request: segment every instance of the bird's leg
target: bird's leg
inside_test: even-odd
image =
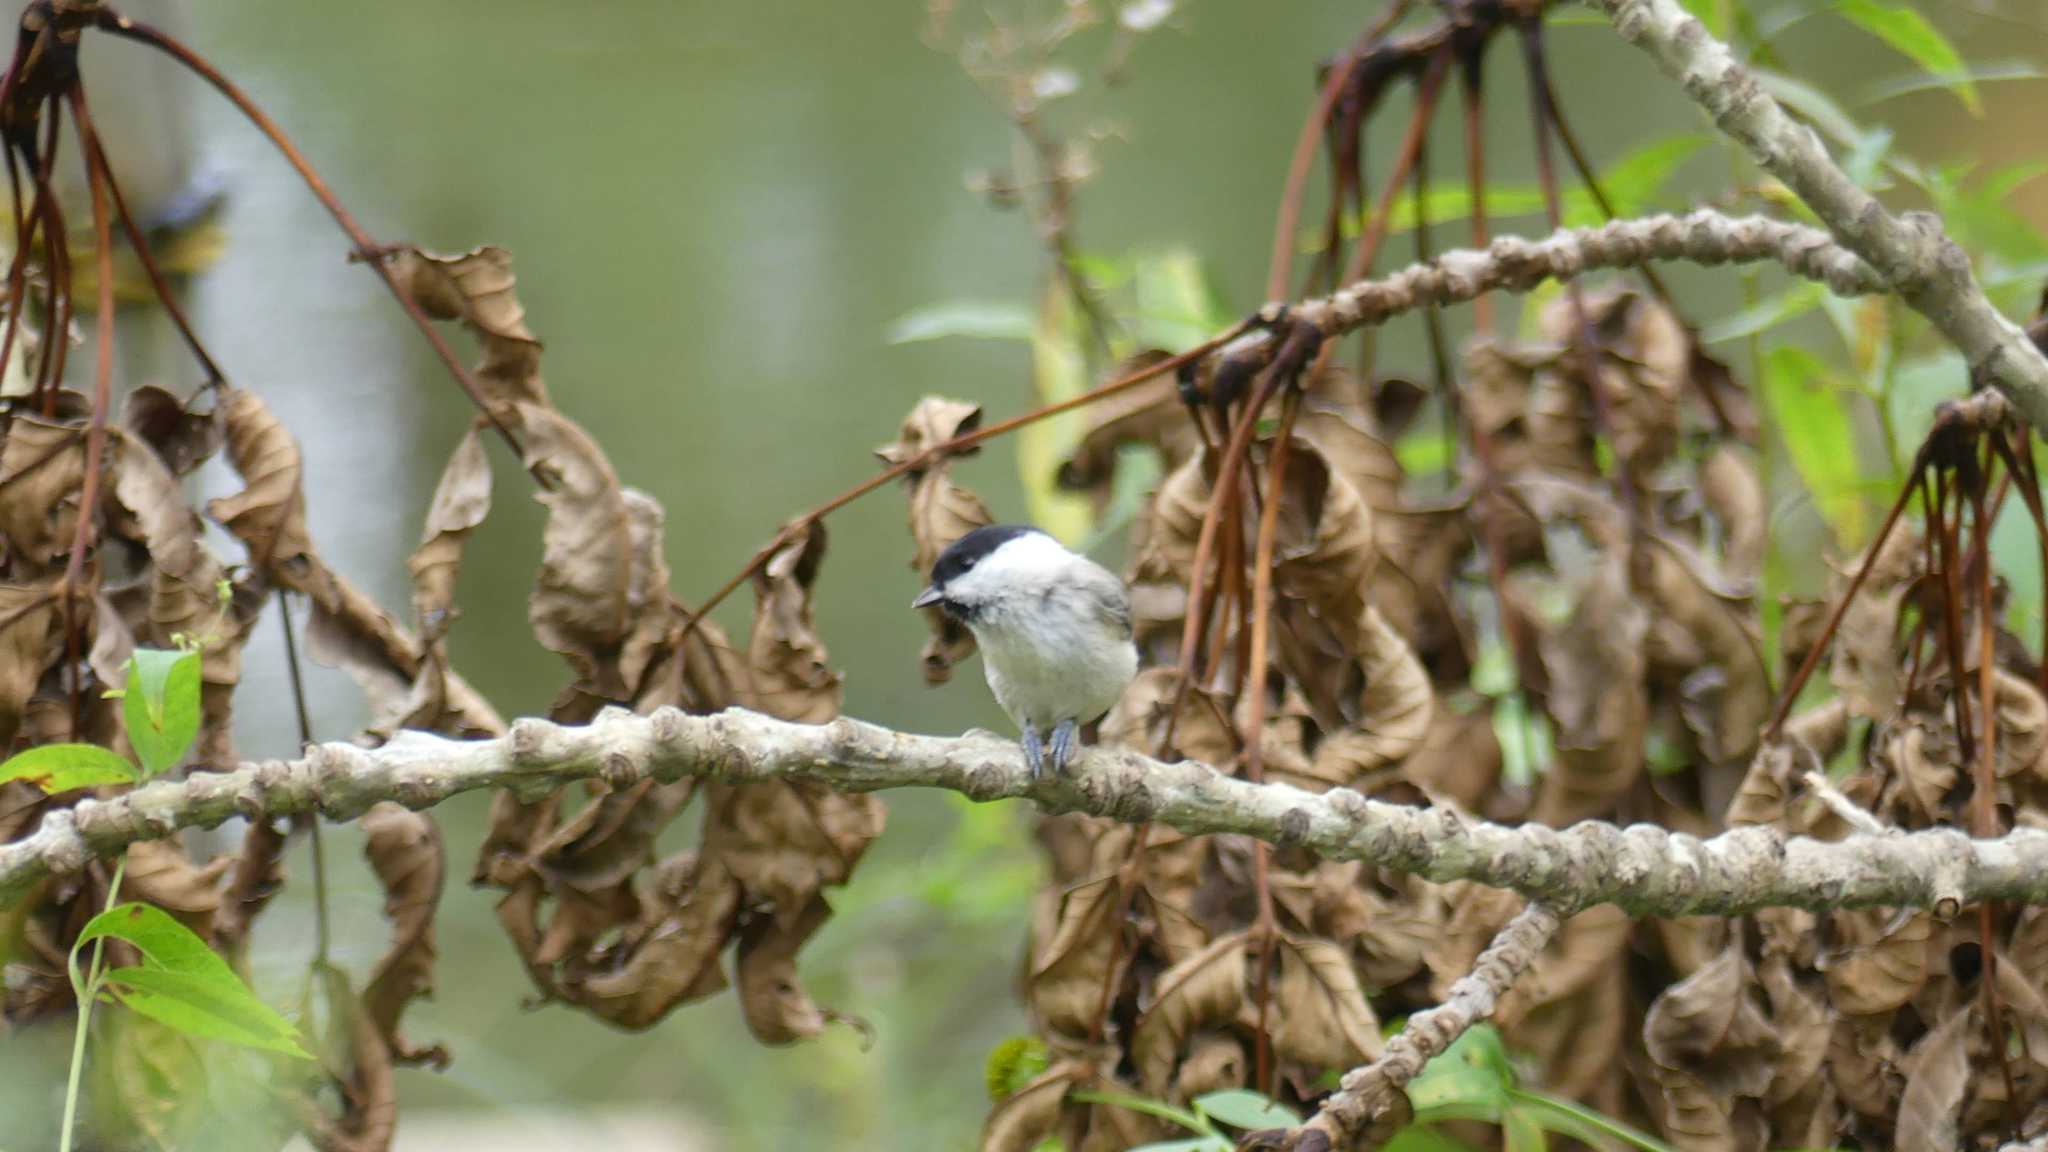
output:
[[[1024,758],[1034,780],[1044,772],[1045,752],[1037,727],[1029,723],[1023,723],[1021,741]]]
[[[1060,721],[1052,730],[1050,750],[1055,771],[1063,772],[1071,762],[1078,747],[1078,722],[1071,718]]]

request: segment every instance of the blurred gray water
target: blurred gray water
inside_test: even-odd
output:
[[[1006,124],[951,58],[920,43],[921,6],[910,3],[544,3],[531,0],[294,4],[217,0],[189,13],[191,39],[276,115],[374,235],[448,250],[492,242],[510,247],[555,399],[603,444],[622,478],[664,502],[676,593],[695,602],[717,585],[790,514],[866,475],[906,409],[932,391],[977,400],[999,417],[1031,402],[1023,346],[959,341],[892,348],[883,333],[902,312],[948,299],[1027,300],[1041,261],[1026,219],[995,213],[963,188],[963,174],[1010,158]],[[805,977],[819,999],[876,1025],[870,1052],[845,1028],[792,1050],[763,1050],[748,1037],[729,994],[631,1036],[564,1009],[520,1011],[528,983],[467,874],[486,801],[475,796],[443,807],[451,881],[440,918],[439,996],[408,1015],[408,1034],[455,1049],[450,1072],[400,1074],[403,1105],[580,1106],[674,1102],[742,1151],[829,1132],[829,1147],[964,1147],[983,1109],[981,1057],[1023,1022],[1013,994],[1031,860],[1026,813],[977,814],[998,908],[932,900],[925,866],[960,829],[961,805],[942,797],[894,795],[888,832],[841,903],[861,910],[829,925],[805,955]],[[393,607],[408,603],[404,564],[440,466],[470,417],[465,401],[373,277],[345,263],[346,241],[261,139],[210,93],[190,84],[151,87],[148,101],[189,101],[198,165],[226,181],[228,252],[188,292],[199,327],[236,383],[260,391],[302,443],[314,536],[330,562]],[[1367,5],[1194,3],[1140,47],[1122,88],[1077,97],[1122,125],[1080,202],[1081,243],[1113,253],[1182,243],[1197,250],[1228,313],[1257,305],[1279,187],[1318,58],[1356,35]],[[1000,724],[972,666],[936,692],[922,686],[902,501],[884,491],[836,516],[817,611],[856,716],[929,732]],[[526,479],[495,442],[496,508],[468,550],[454,650],[457,666],[509,715],[544,710],[564,675],[524,622],[541,521]],[[1639,56],[1581,25],[1552,34],[1567,110],[1597,157],[1700,122]],[[338,960],[366,973],[385,941],[379,898],[348,828],[329,833]],[[252,646],[239,713],[245,755],[287,755],[295,748],[275,623]],[[299,882],[259,926],[257,981],[276,998],[294,988],[311,944],[309,887]],[[1514,53],[1495,53],[1489,172],[1508,182],[1529,179],[1526,107]],[[69,1028],[6,1040],[0,1062],[26,1116],[45,1106],[68,1045]],[[999,444],[961,473],[1005,519],[1024,516],[1011,449]],[[315,736],[346,737],[366,713],[344,676],[313,671]],[[1419,343],[1405,326],[1387,339],[1388,361],[1420,371]],[[156,378],[189,390],[194,373],[166,355]],[[1455,174],[1455,121],[1445,120],[1438,165]],[[132,67],[138,48],[95,42],[88,49]],[[1692,172],[1705,184],[1726,173],[1721,158],[1704,154]],[[1373,148],[1391,150],[1399,119],[1383,118]],[[745,594],[721,618],[743,636]],[[210,468],[206,495],[231,489],[233,477]]]

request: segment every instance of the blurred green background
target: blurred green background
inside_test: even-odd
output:
[[[555,399],[603,444],[622,478],[665,503],[675,592],[695,602],[724,580],[790,514],[867,475],[905,410],[929,392],[969,398],[1001,417],[1032,404],[1028,349],[999,341],[888,344],[892,320],[946,300],[1030,301],[1041,284],[1042,255],[1026,217],[992,211],[963,177],[1011,159],[1009,126],[949,54],[923,44],[917,3],[460,0],[310,4],[215,0],[182,13],[190,38],[277,116],[375,236],[452,250],[489,242],[510,247]],[[871,1051],[847,1028],[786,1051],[754,1044],[730,995],[678,1011],[651,1032],[626,1035],[568,1009],[522,1010],[529,987],[482,894],[464,884],[489,799],[469,796],[439,808],[450,852],[437,997],[407,1015],[407,1033],[455,1051],[451,1070],[401,1074],[401,1107],[677,1107],[735,1152],[829,1138],[828,1147],[967,1147],[983,1112],[982,1056],[1023,1023],[1012,992],[1036,870],[1028,812],[934,795],[890,795],[890,825],[802,962],[816,998],[875,1025]],[[153,110],[189,105],[190,160],[225,179],[227,251],[188,291],[200,329],[237,384],[258,390],[303,443],[312,528],[327,559],[390,606],[408,603],[404,563],[443,460],[470,418],[467,404],[372,276],[343,262],[347,244],[264,141],[205,90],[132,70],[138,48],[91,42],[98,115],[113,120],[121,88]],[[1372,5],[1202,1],[1141,42],[1121,86],[1105,91],[1085,69],[1079,120],[1117,124],[1080,199],[1079,236],[1094,251],[1192,248],[1227,315],[1257,305],[1282,177],[1318,60],[1358,34]],[[923,687],[902,500],[885,491],[835,516],[818,624],[847,680],[846,711],[886,725],[940,733],[1001,723],[972,666],[939,691]],[[455,663],[507,715],[543,711],[565,677],[524,622],[542,520],[525,478],[496,443],[497,504],[467,553]],[[1551,36],[1567,114],[1599,160],[1703,123],[1641,56],[1577,13]],[[1988,85],[1986,119],[1967,122],[1945,93],[1914,94],[1867,111],[1935,155],[2004,159],[2027,151],[2038,82]],[[0,1040],[0,1111],[9,1148],[46,1146],[71,1034],[68,1019]],[[338,961],[366,973],[388,937],[352,828],[329,836]],[[243,754],[282,757],[295,749],[275,625],[251,646],[239,708]],[[1907,67],[1868,37],[1818,25],[1786,35],[1784,52],[1830,91]],[[1489,76],[1489,173],[1504,183],[1531,179],[1524,80],[1514,52],[1496,51]],[[300,882],[258,924],[256,983],[276,1000],[296,987],[311,941],[310,888]],[[1967,50],[2002,58],[2041,47],[2039,30],[1974,8],[1934,13]],[[1004,441],[960,471],[1002,519],[1026,516],[1013,445]],[[312,670],[315,736],[345,738],[366,716],[350,681]],[[1687,271],[1674,277],[1699,322],[1734,310],[1733,277]],[[1726,158],[1712,145],[1693,156],[1663,200],[1678,208],[1727,180]],[[127,349],[143,374],[187,391],[196,381],[157,334]],[[1396,325],[1382,344],[1389,369],[1424,369],[1416,326]],[[1437,171],[1457,177],[1455,119],[1444,119]],[[1406,103],[1373,133],[1375,151],[1391,149]],[[742,593],[720,618],[742,637],[750,604]],[[201,477],[208,496],[234,486],[218,465]],[[307,876],[304,845],[294,846],[292,876]],[[176,136],[153,127],[135,148]]]

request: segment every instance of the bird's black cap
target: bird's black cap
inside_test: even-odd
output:
[[[990,525],[974,529],[946,548],[935,561],[930,577],[932,586],[941,588],[950,580],[964,573],[1004,543],[1024,535],[1034,534],[1045,535],[1040,529],[1026,525]]]

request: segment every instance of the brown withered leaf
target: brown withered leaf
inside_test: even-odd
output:
[[[796,980],[796,954],[831,914],[823,895],[815,895],[794,918],[761,917],[741,928],[737,952],[737,985],[743,1016],[756,1039],[766,1045],[784,1045],[819,1034],[833,1016],[815,1003]]]
[[[215,919],[215,935],[221,953],[231,957],[241,954],[254,920],[282,888],[285,880],[282,860],[286,839],[276,822],[268,819],[252,820],[236,856]]]
[[[1380,1056],[1382,1047],[1378,1021],[1360,986],[1348,953],[1329,941],[1283,933],[1276,937],[1279,973],[1272,989],[1273,1003],[1269,1021],[1274,1051],[1283,1059],[1313,1068],[1348,1068]]]
[[[1905,675],[1898,633],[1902,606],[1920,567],[1920,541],[1917,533],[1902,528],[1890,534],[1879,551],[1853,560],[1846,573],[1837,573],[1830,579],[1829,602],[1839,601],[1859,563],[1871,565],[1856,598],[1843,610],[1835,637],[1829,667],[1829,681],[1846,700],[1852,716],[1887,721],[1897,714],[1902,699]]]
[[[1173,471],[1197,450],[1199,442],[1195,428],[1179,398],[1176,381],[1170,375],[1153,378],[1087,408],[1087,423],[1075,448],[1058,469],[1055,482],[1064,489],[1091,493],[1098,516],[1110,501],[1120,450],[1131,445],[1146,445],[1160,452],[1163,473]],[[1169,357],[1163,350],[1147,349],[1122,360],[1109,372],[1112,379],[1149,367]]]
[[[524,407],[549,408],[549,401],[539,373],[542,345],[525,323],[523,306],[517,298],[510,251],[492,245],[457,254],[436,254],[408,247],[392,255],[391,272],[429,315],[441,320],[460,320],[480,339],[485,355],[474,373],[491,414],[503,425],[520,430],[529,414]]]
[[[19,413],[8,423],[4,443],[0,445],[0,485],[5,485],[6,500],[0,500],[0,536],[7,538],[9,556],[38,570],[64,563],[76,531],[79,491],[85,476],[85,440],[80,427]]]
[[[1833,1025],[1819,996],[1799,984],[1786,957],[1771,955],[1759,966],[1758,975],[1770,1005],[1770,1022],[1778,1043],[1778,1055],[1767,1097],[1772,1105],[1781,1106],[1818,1093]]]
[[[1249,1078],[1249,1063],[1243,1043],[1233,1036],[1216,1032],[1198,1033],[1186,1046],[1187,1054],[1176,1075],[1168,1098],[1176,1100],[1191,1100],[1215,1091],[1245,1087]]]
[[[716,853],[754,903],[767,902],[779,920],[790,924],[804,914],[820,889],[846,883],[864,851],[883,830],[886,809],[875,795],[841,793],[811,782],[793,781],[731,786],[717,783],[706,789],[704,853]]]
[[[980,1135],[979,1152],[1032,1152],[1052,1136],[1058,1128],[1067,1095],[1087,1075],[1084,1067],[1078,1062],[1062,1062],[1051,1067],[1002,1100],[986,1119]]]
[[[1292,439],[1286,463],[1274,558],[1274,586],[1279,594],[1307,601],[1340,636],[1355,640],[1367,605],[1378,551],[1371,510],[1348,480],[1334,471],[1313,442],[1298,436]]]
[[[399,1034],[400,1017],[413,999],[431,996],[436,956],[434,921],[440,899],[445,862],[440,831],[432,817],[388,801],[375,804],[359,822],[366,836],[365,853],[385,893],[385,914],[393,926],[392,944],[376,965],[361,996],[361,1007],[395,1062],[446,1065],[450,1056],[440,1045],[414,1050]]]
[[[25,706],[48,664],[48,650],[55,619],[55,600],[51,589],[39,585],[0,584],[0,742],[11,743],[21,724]]]
[[[1833,912],[1831,917],[1838,954],[1824,968],[1830,1003],[1838,1011],[1851,1016],[1874,1016],[1890,1012],[1914,998],[1928,978],[1931,965],[1932,916],[1924,911],[1900,917],[1893,909],[1871,908]]]
[[[1739,947],[1730,947],[1681,981],[1665,989],[1649,1009],[1644,1026],[1645,1049],[1652,1060],[1665,1069],[1684,1071],[1698,1077],[1715,1095],[1761,1097],[1768,1087],[1776,1051],[1768,1025],[1749,996],[1753,982],[1749,966]]]
[[[453,605],[456,579],[467,538],[489,513],[492,495],[492,473],[477,428],[472,426],[457,444],[439,480],[423,525],[421,544],[408,559],[407,566],[413,582],[415,612],[422,628],[430,635],[439,632],[444,618]]]
[[[1440,707],[1433,709],[1430,724],[1420,745],[1402,763],[1402,774],[1427,791],[1450,798],[1466,811],[1481,811],[1486,800],[1497,792],[1503,767],[1503,754],[1494,725],[1493,704],[1489,699],[1463,713]]]
[[[1369,507],[1376,509],[1397,504],[1405,473],[1391,445],[1370,429],[1363,412],[1311,398],[1304,402],[1297,424],[1298,433],[1314,444],[1332,471],[1348,482]]]
[[[1890,1033],[1890,1016],[1858,1017],[1835,1015],[1825,1068],[1836,1091],[1848,1106],[1865,1116],[1882,1119],[1891,1117],[1902,1082],[1898,1073],[1899,1046]]]
[[[826,550],[826,533],[822,524],[812,524],[796,539],[777,551],[754,577],[756,610],[747,652],[757,707],[771,715],[800,722],[821,723],[839,715],[843,693],[843,678],[829,667],[827,650],[815,629],[812,613],[813,588]]]
[[[1684,390],[1693,364],[1693,340],[1683,324],[1668,307],[1627,287],[1583,295],[1585,321],[1593,327],[1603,417],[1617,454],[1642,476],[1669,458],[1676,448]],[[1544,337],[1569,349],[1567,362],[1583,388],[1586,375],[1576,343],[1580,314],[1570,294],[1552,301],[1538,322]]]
[[[226,432],[228,458],[246,485],[241,493],[208,501],[208,512],[247,546],[257,568],[305,576],[313,564],[314,551],[307,528],[300,452],[291,434],[254,392],[223,387],[220,391],[219,408]]]
[[[1226,934],[1159,975],[1151,1003],[1140,1017],[1131,1041],[1131,1056],[1142,1087],[1152,1096],[1163,1096],[1171,1084],[1191,1039],[1202,1029],[1229,1024],[1238,1014],[1246,999],[1245,933]]]
[[[548,513],[542,541],[543,554],[529,606],[529,621],[542,644],[568,659],[582,680],[593,685],[597,696],[623,698],[625,685],[607,682],[608,657],[622,644],[632,625],[632,531],[622,486],[601,449],[580,426],[550,408],[527,404],[521,410],[528,467],[552,476],[554,488],[534,493]]]
[[[1681,679],[1681,712],[1709,764],[1729,774],[1748,761],[1775,699],[1750,603],[1729,594],[1701,556],[1677,540],[1657,536],[1648,550],[1648,584],[1644,591],[1650,609],[1649,654],[1652,665],[1668,667]]]
[[[195,864],[177,841],[142,841],[129,846],[122,891],[168,911],[203,939],[212,940],[215,917],[221,903],[221,881],[234,862],[233,857],[219,856],[202,866]]]
[[[1173,709],[1179,681],[1177,669],[1169,666],[1143,669],[1101,724],[1101,744],[1152,754],[1164,735],[1169,714]],[[1236,736],[1216,703],[1191,690],[1180,708],[1170,753],[1213,765],[1227,764],[1236,756]]]
[[[1544,779],[1532,818],[1558,828],[1603,813],[1634,785],[1641,772],[1648,715],[1644,644],[1650,625],[1648,610],[1629,585],[1624,556],[1610,552],[1596,565],[1569,618],[1561,627],[1543,630],[1538,643],[1549,680],[1548,706],[1555,728],[1556,762]]]
[[[1974,1009],[1965,1004],[1924,1036],[1907,1055],[1904,1062],[1906,1081],[1898,1105],[1895,1147],[1901,1152],[1947,1152],[1960,1147],[1958,1122],[1963,1100],[1970,1087],[1970,1063],[1967,1046],[1973,1027]]]
[[[330,1114],[309,1095],[301,1097],[298,1109],[304,1134],[318,1152],[389,1152],[396,1131],[397,1103],[393,1060],[368,1013],[357,1003],[343,975],[328,966],[319,972],[326,992],[334,1035],[321,1048],[328,1064],[345,1068],[346,1079],[336,1083],[342,1107],[339,1115]]]
[[[1068,888],[1061,903],[1052,935],[1036,948],[1027,987],[1027,997],[1042,1029],[1074,1036],[1087,1036],[1096,1015],[1100,992],[1112,962],[1128,963],[1128,956],[1119,956],[1118,941],[1124,929],[1121,900],[1113,876],[1106,876]]]
[[[1714,445],[1700,461],[1698,475],[1701,499],[1721,529],[1721,567],[1724,574],[1744,588],[1752,587],[1761,572],[1769,525],[1765,495],[1755,464],[1747,450],[1724,441]]]
[[[940,552],[971,530],[994,522],[991,513],[978,496],[953,482],[950,473],[950,459],[941,459],[922,469],[912,470],[903,477],[909,499],[909,522],[914,545],[911,567],[922,577],[928,575]],[[876,449],[877,456],[890,465],[908,462],[933,446],[974,430],[982,416],[980,406],[933,396],[922,399],[905,419],[896,441]],[[951,668],[974,653],[974,637],[965,627],[934,607],[921,610],[932,635],[920,655],[927,684],[940,684],[950,678]]]
[[[132,390],[124,401],[122,423],[129,432],[151,447],[173,473],[179,476],[188,475],[216,453],[222,445],[222,432],[217,410],[195,411],[169,391],[157,385],[143,384]]]
[[[1435,695],[1427,674],[1412,649],[1374,608],[1366,607],[1359,618],[1351,638],[1364,682],[1355,703],[1346,709],[1347,727],[1324,735],[1313,756],[1314,773],[1323,780],[1344,777],[1354,781],[1391,764],[1398,764],[1420,747],[1429,730],[1435,707]]]
[[[579,988],[578,1002],[623,1027],[639,1029],[652,1025],[676,1005],[715,994],[728,984],[720,958],[733,929],[741,897],[740,887],[716,857],[686,853],[660,866],[649,898],[642,904],[649,916],[647,925],[637,933],[625,961],[589,976]]]

